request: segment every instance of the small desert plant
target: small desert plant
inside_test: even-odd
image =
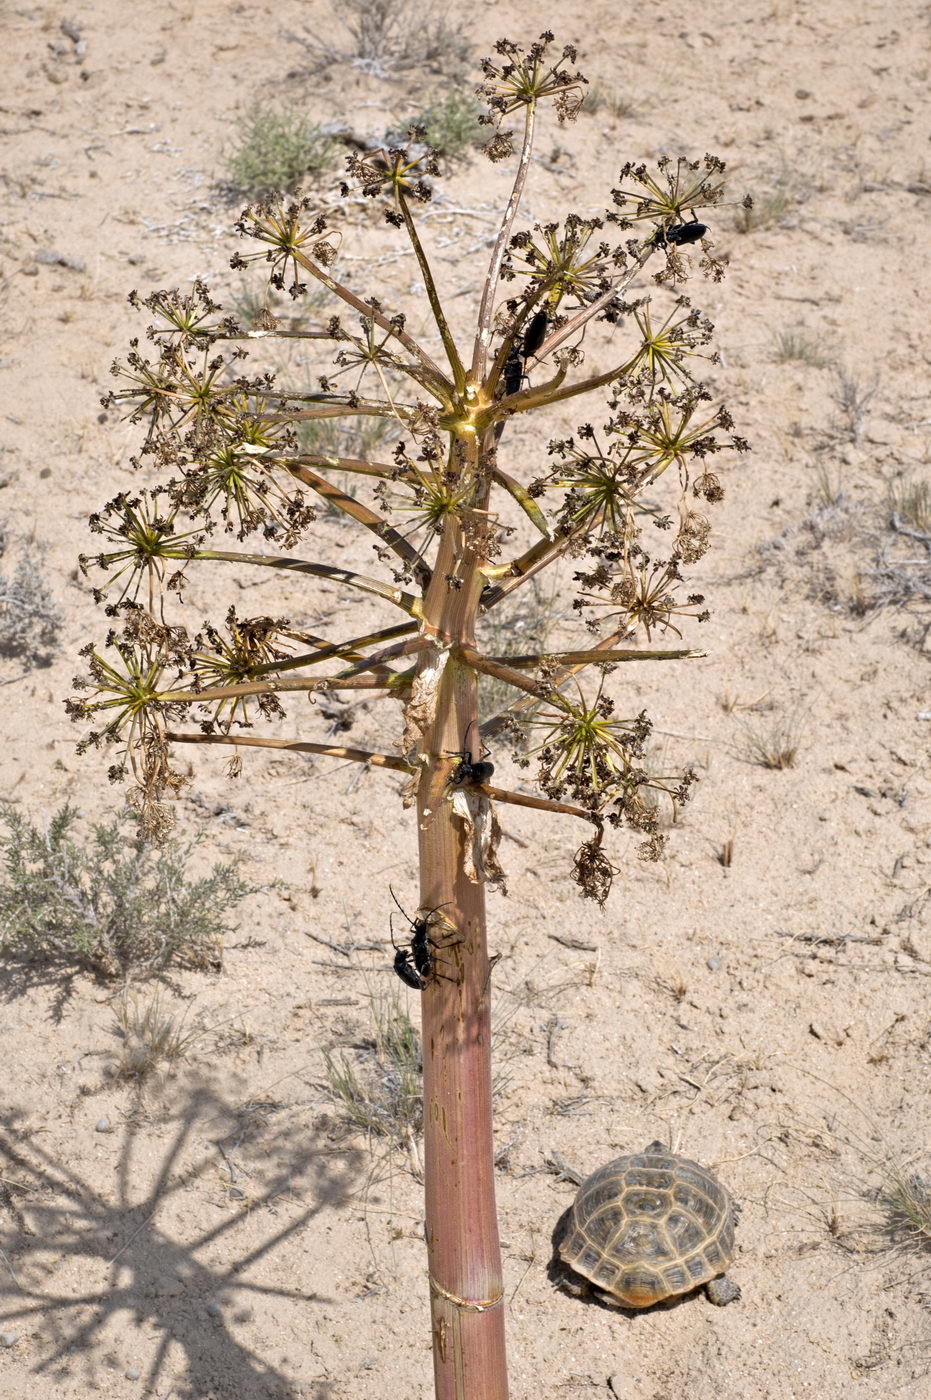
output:
[[[484,129],[478,120],[483,110],[473,95],[452,90],[414,117],[411,125],[423,131],[425,141],[442,155],[453,158],[463,155],[466,151],[480,143],[484,135]]]
[[[2,816],[7,834],[0,834],[0,951],[36,962],[88,969],[104,977],[148,973],[171,964],[212,969],[219,965],[231,907],[255,889],[240,878],[235,865],[216,865],[210,875],[192,879],[187,869],[191,847],[173,841],[157,848],[143,839],[136,816],[126,813],[105,824],[96,824],[83,840],[75,834],[78,812],[66,804],[43,831],[10,807]]]
[[[47,582],[48,572],[41,553],[28,543],[23,549],[16,566],[10,574],[0,574],[0,656],[19,659],[35,665],[47,664],[54,652],[63,621],[61,610],[54,601]]]
[[[867,410],[878,390],[879,384],[878,376],[874,376],[868,384],[864,382],[842,365],[835,368],[836,384],[831,396],[840,412],[840,431],[857,445],[861,442]]]
[[[606,110],[614,119],[635,118],[638,110],[636,103],[629,97],[616,88],[609,88],[599,83],[594,83],[585,96],[584,110],[591,115]]]
[[[370,996],[372,1031],[351,1059],[344,1051],[324,1051],[325,1091],[328,1097],[345,1115],[352,1124],[366,1133],[385,1139],[394,1146],[408,1148],[422,1127],[423,1117],[421,1048],[419,1035],[397,993],[391,990],[374,992]]]
[[[895,529],[915,532],[931,542],[931,486],[927,480],[904,479],[891,485],[888,492],[889,511]]]
[[[417,807],[421,902],[396,955],[395,970],[419,998],[422,1021],[426,1227],[437,1394],[504,1400],[504,1293],[493,1185],[491,977],[484,886],[501,887],[499,803],[586,824],[571,870],[582,895],[604,906],[616,871],[601,846],[609,828],[634,832],[640,858],[658,860],[666,840],[664,816],[688,796],[695,774],[650,771],[648,715],[616,707],[611,672],[695,658],[679,630],[710,616],[685,576],[709,548],[708,508],[723,497],[715,454],[748,447],[698,376],[714,328],[682,288],[697,270],[717,282],[725,275],[705,221],[724,198],[723,162],[711,155],[624,165],[602,215],[573,211],[537,224],[521,213],[541,111],[552,102],[560,122],[577,116],[585,87],[572,46],[555,50],[549,31],[527,47],[502,39],[482,66],[487,158],[516,161],[493,245],[474,282],[476,318],[466,337],[450,323],[423,208],[440,172],[435,150],[394,148],[350,155],[342,199],[381,201],[386,256],[395,242],[416,261],[431,338],[415,334],[387,279],[359,291],[339,270],[350,221],[322,211],[331,193],[260,201],[236,225],[247,245],[232,265],[263,264],[273,290],[301,300],[310,284],[327,289],[332,313],[312,328],[244,330],[222,314],[205,285],[133,299],[153,321],[144,355],[135,341],[108,401],[146,427],[142,462],[153,480],[113,499],[91,524],[108,542],[96,557],[111,625],[102,648],[89,645],[69,713],[98,725],[81,744],[115,746],[114,779],[133,772],[149,831],[163,837],[182,777],[171,765],[176,744],[233,748],[235,773],[250,747],[324,754],[403,774],[402,802]],[[180,619],[185,575],[220,565],[285,572],[306,587],[327,635],[297,633],[284,616],[239,617],[235,611],[191,634]],[[282,718],[287,696],[361,691],[385,721],[386,752],[262,734],[262,720]],[[494,621],[547,568],[572,629],[566,650],[538,642],[495,653]],[[398,6],[347,4],[345,11],[381,64],[402,65],[422,35],[397,31]],[[341,512],[373,546],[371,573],[313,556],[318,503]],[[549,416],[551,433],[574,398],[599,396],[575,431],[507,453],[507,426],[517,415]],[[331,1052],[327,1067],[332,1093],[372,1128],[380,1118],[363,1065]],[[291,387],[263,368],[276,335],[320,358],[313,388]],[[392,444],[370,442],[361,456],[319,449],[331,422],[391,424]],[[538,788],[494,786],[490,744],[506,740]],[[407,1101],[415,1051],[405,1032],[393,1049],[384,1033],[374,1058],[408,1067],[391,1091]],[[366,611],[312,597],[319,579],[353,597]],[[486,677],[497,683],[497,711],[479,723],[479,689]],[[247,374],[247,345],[261,338],[263,372]],[[396,708],[379,700],[403,702],[403,732],[395,733]],[[369,13],[382,16],[383,33],[367,29]],[[352,495],[333,474],[359,482]]]
[[[772,770],[785,770],[795,766],[801,739],[802,727],[800,716],[795,713],[788,716],[776,719],[766,726],[744,725],[742,738],[736,746],[738,755],[745,761]]]
[[[784,167],[771,181],[768,187],[752,193],[752,198],[744,202],[738,210],[735,225],[738,232],[746,234],[777,225],[782,221],[788,212],[796,207],[799,201],[799,191],[794,174],[789,167]]]
[[[235,191],[250,200],[260,199],[276,191],[292,189],[309,174],[323,170],[331,163],[335,146],[322,132],[299,113],[258,104],[250,108],[239,120],[234,146],[228,158],[227,182]]]
[[[885,1217],[886,1227],[891,1238],[896,1244],[922,1252],[931,1252],[931,1183],[920,1173],[909,1170],[901,1164],[893,1162],[884,1167],[884,1178],[874,1197]]]
[[[833,357],[818,337],[801,328],[790,328],[774,333],[774,358],[781,363],[796,361],[815,368],[825,368],[833,362]]]
[[[316,68],[335,62],[355,67],[379,79],[387,79],[401,72],[419,68],[448,74],[458,72],[469,53],[466,18],[450,20],[448,6],[441,0],[342,0],[337,13],[346,33],[346,47],[339,47],[307,28],[302,34],[288,33],[287,37],[303,46],[312,56]]]
[[[185,1057],[192,1043],[205,1033],[203,1027],[184,1028],[188,1008],[178,1017],[165,1010],[160,991],[146,998],[127,992],[120,997],[114,1008],[115,1032],[121,1043],[115,1066],[116,1077],[140,1083],[146,1080],[162,1065],[169,1065]]]

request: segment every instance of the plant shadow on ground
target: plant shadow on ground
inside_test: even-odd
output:
[[[118,1349],[155,1350],[147,1366],[140,1360],[144,1389],[154,1391],[167,1367],[177,1370],[177,1360],[168,1354],[172,1344],[184,1352],[186,1376],[171,1381],[179,1400],[267,1400],[268,1396],[329,1400],[333,1393],[327,1379],[293,1381],[234,1335],[230,1323],[243,1323],[246,1303],[262,1295],[314,1305],[331,1301],[312,1291],[250,1281],[244,1276],[326,1210],[340,1207],[355,1188],[365,1160],[358,1149],[317,1144],[311,1130],[296,1136],[285,1128],[252,1144],[263,1186],[216,1223],[185,1240],[157,1220],[160,1210],[210,1173],[234,1173],[229,1156],[244,1113],[209,1090],[196,1089],[175,1117],[174,1135],[147,1186],[133,1199],[146,1151],[135,1126],[128,1123],[115,1168],[112,1198],[47,1152],[16,1112],[0,1116],[0,1319],[7,1326],[33,1327],[42,1338],[33,1373],[63,1381],[83,1365],[87,1387],[97,1390]],[[255,1242],[256,1213],[264,1208],[290,1216],[265,1239]],[[195,1159],[189,1148],[209,1133],[213,1146]],[[247,1244],[234,1253],[235,1232],[249,1223]],[[212,1136],[218,1120],[234,1131]],[[312,1201],[302,1209],[291,1208],[301,1196]],[[74,1286],[56,1289],[55,1275]]]

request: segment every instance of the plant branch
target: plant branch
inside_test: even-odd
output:
[[[600,818],[591,810],[510,790],[506,790],[482,784],[482,791],[493,801],[540,810],[571,815],[581,818],[597,826],[601,825]]]
[[[551,684],[533,680],[525,676],[521,672],[491,658],[485,657],[471,647],[462,645],[458,649],[458,654],[462,661],[482,673],[487,674],[532,696],[537,700],[552,700],[554,696],[554,688]]]
[[[361,647],[406,636],[418,631],[418,623],[412,622],[400,624],[371,633],[344,643],[329,643],[325,639],[306,634],[289,632],[284,634],[297,640],[308,641],[317,648],[315,651],[267,663],[254,669],[254,675],[271,674],[316,664],[336,656],[353,662],[372,661],[360,652]],[[384,665],[379,662],[372,664]]]
[[[651,650],[615,649],[602,651],[591,649],[582,650],[497,657],[486,657],[482,660],[496,663],[506,667],[530,667],[552,663],[582,667],[587,665],[634,661],[696,659],[706,657],[706,652],[687,649]]]
[[[300,249],[292,249],[291,256],[331,292],[363,315],[366,320],[371,320],[383,330],[395,336],[422,364],[429,382],[424,382],[424,387],[442,402],[448,404],[452,396],[452,386],[437,365],[415,340],[394,320],[382,310],[377,311],[370,305],[311,261]]]
[[[399,207],[422,274],[435,323],[442,339],[454,378],[457,391],[461,394],[465,388],[466,377],[464,368],[445,316],[431,270],[422,245],[403,190],[399,194]]]
[[[557,349],[578,330],[582,329],[596,314],[625,291],[656,249],[655,245],[650,243],[639,256],[632,269],[627,269],[607,291],[584,307],[564,325],[555,331],[543,342],[537,354],[537,359],[543,359]]]
[[[538,541],[516,559],[505,565],[483,568],[483,575],[489,579],[502,578],[504,582],[490,585],[483,594],[482,611],[487,612],[535,574],[566,552],[576,539],[586,533],[581,526],[567,534]]]
[[[206,703],[241,697],[292,692],[332,691],[342,689],[391,689],[397,685],[404,687],[410,683],[407,679],[393,676],[387,679],[382,676],[355,675],[279,680],[272,678],[263,681],[247,682],[226,686],[210,687],[199,690],[180,689],[157,692],[150,698],[155,701],[172,705]]]
[[[495,300],[503,257],[519,207],[529,170],[534,133],[535,113],[535,102],[531,101],[526,105],[524,133],[518,167],[506,211],[493,249],[488,271],[483,288],[472,360],[472,376],[478,383],[484,379],[488,352],[492,333]]]
[[[420,584],[425,587],[431,576],[430,567],[417,550],[392,526],[382,517],[339,488],[305,467],[290,462],[294,459],[285,459],[287,471],[309,486],[331,504],[371,530],[394,552],[408,564]]]
[[[544,513],[535,500],[524,486],[495,465],[491,472],[492,478],[500,484],[513,498],[549,543],[553,539],[552,531]]]
[[[331,454],[309,454],[303,453],[296,456],[271,459],[280,465],[287,465],[295,462],[303,466],[324,467],[391,480],[411,480],[409,471],[392,464],[371,463],[363,459],[336,456]]]
[[[242,563],[312,575],[340,583],[383,598],[393,603],[411,616],[419,617],[421,612],[421,600],[414,595],[370,577],[337,567],[318,564],[285,556],[270,556],[232,551],[196,550],[188,557],[196,559]]]
[[[381,767],[408,773],[413,771],[413,766],[400,756],[371,752],[364,750],[304,741],[258,738],[224,735],[186,734],[169,730],[165,735],[167,742],[175,743],[212,744],[267,748],[334,756],[376,767]]]
[[[479,728],[482,739],[493,737],[503,729],[512,717],[534,707],[536,701],[529,698],[514,702],[503,711],[486,721]],[[551,678],[551,686],[554,691],[558,690],[582,668],[582,664],[569,664],[564,667]],[[589,655],[608,653],[616,649],[618,643],[624,640],[627,633],[618,631],[603,639]]]

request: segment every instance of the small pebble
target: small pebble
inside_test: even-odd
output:
[[[95,1126],[95,1131],[102,1133],[108,1133],[111,1129],[109,1117],[105,1116],[99,1119]]]
[[[706,965],[710,971],[717,971],[720,967],[720,959],[713,955],[706,958]]]
[[[127,1380],[134,1381],[140,1379],[141,1373],[139,1369],[133,1368],[129,1368],[124,1372],[124,1376]]]
[[[8,1331],[4,1331],[0,1333],[0,1346],[7,1348],[12,1347],[18,1339],[19,1334]]]
[[[210,1316],[217,1317],[222,1316],[222,1308],[221,1304],[215,1301],[211,1301],[206,1304],[206,1311]]]
[[[86,265],[82,260],[70,258],[55,250],[37,250],[34,255],[34,260],[38,263],[50,266],[59,266],[80,272],[86,271]]]

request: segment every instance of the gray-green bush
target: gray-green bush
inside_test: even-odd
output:
[[[230,931],[229,916],[232,907],[256,888],[239,878],[234,864],[216,864],[209,875],[192,879],[187,870],[192,846],[174,840],[158,846],[143,841],[136,818],[128,811],[106,824],[94,824],[86,838],[76,834],[78,811],[66,803],[43,830],[11,808],[1,816],[7,831],[0,833],[0,952],[34,961],[84,968],[106,977],[153,972],[171,964],[195,968],[219,968],[224,935]]]

